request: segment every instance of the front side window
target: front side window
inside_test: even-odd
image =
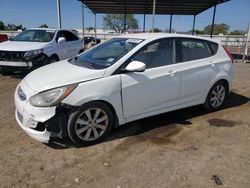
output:
[[[209,47],[207,42],[204,40],[197,39],[183,38],[176,38],[176,53],[177,51],[176,61],[177,63],[182,62],[196,60],[209,57],[210,56],[212,56],[212,53]]]
[[[136,46],[143,41],[142,39],[138,39],[120,38],[115,38],[105,42],[94,48],[90,49],[79,56],[75,58],[70,60],[70,63],[80,66],[83,66],[88,67],[94,69],[101,69],[106,68],[114,64],[115,63],[122,57],[130,51]]]
[[[12,39],[12,41],[16,41],[31,42],[48,42],[52,41],[53,38],[55,34],[55,31],[53,30],[25,30]]]
[[[146,64],[146,69],[164,66],[169,65],[174,63],[173,44],[173,39],[171,38],[166,38],[164,39],[160,39],[152,42],[146,45],[135,54],[130,60],[131,61],[140,61]]]
[[[72,41],[80,39],[74,34],[68,31],[65,31],[66,39],[66,41]]]

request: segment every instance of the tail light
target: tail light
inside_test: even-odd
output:
[[[231,60],[233,63],[234,61],[232,54],[229,52],[229,50],[223,46],[224,49],[227,54]]]

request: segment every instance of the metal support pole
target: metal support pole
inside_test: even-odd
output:
[[[153,0],[153,10],[152,23],[152,34],[154,32],[155,24],[155,12],[156,0]]]
[[[145,32],[145,24],[146,14],[144,14],[143,27],[143,32]]]
[[[84,21],[84,4],[82,1],[82,38],[84,39],[85,28]]]
[[[214,24],[216,11],[216,3],[214,6],[213,17],[211,30],[210,37],[211,39],[213,35]]]
[[[192,31],[192,35],[194,35],[195,26],[196,16],[197,15],[194,15],[193,20],[193,26]]]
[[[94,13],[95,23],[95,43],[97,43],[97,33],[96,20],[96,13]]]
[[[60,0],[57,0],[57,11],[58,23],[58,27],[60,30],[61,26],[61,13],[60,4]]]
[[[172,31],[172,13],[170,16],[170,24],[169,29],[170,27],[169,32],[170,34]]]
[[[248,60],[248,49],[250,37],[250,24],[249,24],[247,36],[245,48],[243,56],[243,61],[245,64]]]
[[[124,33],[126,31],[127,19],[127,12],[125,12],[124,17]]]

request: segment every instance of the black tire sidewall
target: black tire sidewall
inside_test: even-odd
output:
[[[114,124],[114,115],[112,111],[109,106],[102,102],[90,102],[83,105],[76,111],[70,114],[67,128],[68,134],[71,140],[76,144],[82,146],[87,146],[99,143],[100,142],[107,137]],[[108,120],[108,126],[104,133],[98,139],[91,141],[85,141],[79,138],[76,133],[75,130],[76,121],[81,114],[89,108],[99,108],[106,112],[107,115],[109,119]]]
[[[217,110],[221,108],[225,102],[228,92],[228,90],[225,83],[222,81],[218,81],[218,82],[214,84],[210,90],[206,99],[205,106],[206,109],[213,111]],[[215,87],[219,86],[217,85],[222,85],[224,87],[225,91],[225,96],[223,101],[221,105],[217,107],[213,107],[211,104],[211,99],[210,101],[212,93]]]
[[[49,63],[55,63],[55,62],[59,61],[58,57],[56,55],[52,55],[49,59]],[[52,61],[52,60],[56,60],[53,62]]]

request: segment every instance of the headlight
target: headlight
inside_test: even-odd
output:
[[[73,84],[75,85],[71,85],[58,88],[53,89],[43,92],[39,93],[35,95],[30,98],[30,102],[33,106],[40,107],[49,107],[57,105],[59,103],[73,91],[77,86],[77,84]]]
[[[38,55],[42,53],[43,53],[43,49],[40,49],[36,50],[32,50],[25,53],[24,56],[26,58],[33,57]]]

